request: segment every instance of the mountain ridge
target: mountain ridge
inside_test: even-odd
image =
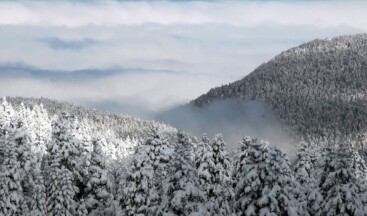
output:
[[[52,117],[54,115],[60,115],[62,111],[69,113],[79,119],[86,119],[92,122],[96,125],[99,123],[102,124],[94,130],[101,131],[112,130],[115,135],[119,138],[134,137],[138,137],[142,138],[150,131],[152,127],[156,127],[160,130],[170,133],[176,133],[177,129],[167,124],[158,121],[150,120],[145,120],[135,117],[129,115],[103,111],[85,106],[72,104],[72,103],[45,98],[11,97],[6,97],[6,100],[13,105],[16,110],[23,106],[33,109],[36,106],[42,105]]]
[[[366,120],[367,98],[367,34],[359,34],[336,37],[331,39],[317,39],[282,52],[267,62],[262,64],[251,73],[242,79],[229,84],[214,88],[207,93],[190,102],[192,105],[201,107],[218,100],[233,98],[239,98],[243,100],[252,100],[265,102],[289,128],[291,132],[301,139],[316,140],[323,143],[331,142],[341,142],[346,139],[353,140],[353,146],[363,146],[366,140],[367,126]]]

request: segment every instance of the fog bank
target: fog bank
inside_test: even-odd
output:
[[[192,106],[190,104],[181,106],[162,112],[155,117],[157,120],[165,122],[177,128],[199,137],[204,133],[206,133],[211,137],[218,133],[222,133],[229,147],[233,148],[237,147],[244,134],[256,138],[268,139],[270,143],[279,147],[285,151],[290,157],[297,148],[292,144],[291,140],[283,130],[282,124],[280,122],[271,111],[262,102],[250,101],[246,102],[238,100],[223,100],[225,101],[215,102],[202,108]]]

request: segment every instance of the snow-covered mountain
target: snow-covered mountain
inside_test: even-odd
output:
[[[348,141],[353,146],[363,146],[367,136],[367,59],[367,34],[360,34],[356,35],[343,36],[330,39],[314,40],[283,52],[276,56],[268,62],[261,65],[241,80],[219,87],[214,88],[190,103],[200,107],[206,106],[212,102],[232,98],[240,98],[246,101],[251,100],[265,102],[273,111],[288,127],[297,136],[323,143],[330,142]]]

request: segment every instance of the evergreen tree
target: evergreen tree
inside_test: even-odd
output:
[[[365,161],[360,155],[357,150],[354,150],[352,156],[351,166],[354,171],[355,169],[355,173],[356,177],[364,181],[366,181],[367,179],[367,167]]]
[[[33,177],[31,171],[36,166],[36,162],[32,154],[30,141],[28,133],[25,124],[21,118],[17,114],[13,117],[11,126],[12,128],[12,132],[10,136],[14,137],[14,141],[16,146],[17,156],[17,160],[20,165],[20,177],[23,193],[24,203],[23,207],[24,211],[29,212],[28,205],[31,201],[33,183]]]
[[[67,168],[62,165],[61,168],[57,161],[53,161],[51,165],[49,173],[50,177],[49,182],[47,186],[47,211],[49,215],[58,216],[71,216],[75,215],[76,211],[77,204],[74,199],[75,193],[76,191],[73,185],[73,174]]]
[[[166,178],[167,174],[167,165],[170,160],[172,154],[172,150],[170,149],[170,145],[166,137],[157,127],[153,127],[150,133],[150,135],[145,144],[148,148],[148,157],[149,161],[147,163],[151,163],[153,170],[153,184],[151,189],[149,192],[149,206],[148,213],[154,215],[158,209],[158,208],[162,201],[163,189],[162,185],[162,181]]]
[[[0,107],[0,128],[3,129],[4,129],[5,126],[10,124],[11,120],[15,114],[15,112],[12,106],[7,101],[5,97],[4,96],[2,103]]]
[[[91,156],[93,153],[93,146],[92,133],[91,128],[86,119],[84,118],[79,121],[79,118],[75,117],[71,125],[73,137],[80,143],[77,146],[80,155],[79,162],[80,163],[79,172],[81,180],[78,181],[79,193],[77,196],[78,199],[82,199],[86,197],[87,191],[86,193],[87,187],[87,182],[89,181],[90,175],[89,171],[90,171]]]
[[[192,149],[192,144],[190,139],[187,134],[180,132],[178,134],[178,142],[174,153],[174,157],[169,166],[170,168],[168,178],[163,182],[164,186],[164,196],[158,215],[195,215],[199,216],[207,214],[205,204],[206,199],[205,194],[201,189],[197,174],[193,160]]]
[[[226,149],[226,144],[223,139],[222,135],[216,135],[211,146],[208,144],[207,149],[203,156],[200,160],[200,165],[198,169],[198,173],[201,185],[205,192],[208,198],[208,208],[211,215],[228,215],[232,214],[231,202],[233,195],[231,171],[231,164],[228,153]]]
[[[72,172],[75,177],[80,178],[80,174],[78,169],[80,162],[79,160],[80,156],[80,144],[78,140],[73,137],[71,129],[72,129],[71,124],[71,117],[68,113],[63,113],[57,120],[53,122],[52,135],[50,150],[52,151],[52,147],[57,146],[59,151],[60,156],[62,157],[61,162],[65,167]]]
[[[310,178],[313,174],[314,172],[314,168],[311,160],[311,156],[309,151],[308,148],[308,144],[304,142],[301,142],[300,147],[297,154],[297,158],[294,167],[295,178],[303,187],[307,186],[310,180]]]
[[[21,182],[21,169],[18,162],[18,156],[15,141],[11,131],[14,129],[9,126],[3,125],[2,131],[0,135],[0,153],[1,157],[0,164],[0,172],[1,170],[0,179],[0,215],[18,215],[23,213],[24,207],[23,198],[23,194]]]
[[[46,205],[46,194],[43,177],[40,170],[36,169],[32,170],[33,179],[35,180],[33,185],[32,192],[31,202],[30,215],[35,216],[45,216],[47,212]]]
[[[91,163],[89,167],[89,177],[87,180],[85,192],[85,201],[86,207],[91,215],[103,215],[103,211],[108,208],[111,204],[113,197],[110,191],[111,185],[108,178],[107,173],[104,154],[103,153],[101,144],[99,140],[93,140],[93,150],[91,158]]]
[[[85,118],[84,118],[80,120],[76,117],[74,120],[72,127],[73,127],[73,134],[76,139],[79,140],[81,148],[84,150],[82,151],[87,153],[85,154],[90,154],[93,150],[92,137],[91,135],[93,134],[90,125]]]
[[[330,172],[332,172],[332,168],[330,165],[333,156],[335,152],[334,153],[335,149],[329,144],[322,147],[321,152],[318,162],[317,160],[316,172],[315,175],[318,181],[319,190],[320,194],[324,197],[326,193],[327,192],[323,191],[321,187],[322,187],[323,182],[325,182],[327,177]]]
[[[264,142],[256,140],[253,140],[249,143],[247,148],[242,148],[243,154],[242,161],[238,162],[238,164],[242,164],[242,169],[238,169],[238,181],[235,190],[235,198],[234,207],[237,215],[259,215],[259,207],[257,203],[261,196],[262,190],[265,184],[265,178],[268,174],[268,169],[266,164],[266,160],[269,156],[268,144]]]
[[[310,145],[303,141],[300,143],[300,147],[298,151],[297,158],[294,167],[295,179],[295,183],[301,191],[294,191],[298,202],[298,206],[302,207],[301,210],[304,211],[304,214],[315,215],[319,209],[319,205],[322,200],[322,197],[319,191],[318,182],[316,175],[316,166],[315,168],[316,163],[316,159],[315,150],[312,150]]]
[[[204,155],[209,147],[208,147],[210,144],[210,140],[206,134],[204,133],[201,138],[200,142],[198,143],[197,150],[195,154],[195,160],[196,168],[198,169],[200,165],[201,160]]]
[[[154,173],[152,164],[150,163],[148,151],[149,146],[144,144],[140,144],[133,158],[128,171],[126,175],[126,180],[125,185],[123,189],[122,199],[119,201],[122,207],[123,215],[132,216],[140,216],[147,215],[147,211],[149,203],[149,194],[152,187],[152,182]]]
[[[291,171],[289,167],[289,164],[284,154],[278,149],[269,148],[267,142],[253,139],[244,150],[244,159],[240,162],[244,165],[241,170],[240,177],[236,186],[234,207],[237,215],[255,216],[256,215],[296,215],[298,210],[292,206],[295,205],[292,194],[292,188],[293,184]]]
[[[306,199],[307,203],[307,210],[310,216],[311,215],[317,215],[321,207],[321,203],[323,199],[323,197],[320,190],[319,185],[318,179],[317,179],[313,177],[313,178],[310,179],[309,185],[305,190]]]
[[[323,169],[329,172],[322,174],[325,176],[320,183],[320,187],[324,194],[324,198],[321,204],[321,208],[318,215],[351,215],[355,216],[360,215],[364,215],[364,206],[366,203],[365,194],[366,192],[365,183],[356,177],[356,171],[351,165],[351,154],[345,145],[343,145],[337,150],[332,151],[330,156],[331,160],[326,166],[328,167]]]
[[[293,173],[292,173],[288,159],[285,154],[279,148],[275,147],[270,149],[269,153],[269,160],[267,161],[267,165],[269,168],[269,174],[266,178],[266,182],[265,187],[262,192],[262,196],[258,202],[260,208],[260,215],[269,215],[273,214],[282,215],[307,215],[307,209],[305,205],[301,205],[297,202],[296,197],[303,197],[304,195],[302,188],[299,188],[298,182],[294,181]]]
[[[325,194],[320,187],[320,181],[324,181],[326,176],[325,174],[329,172],[328,164],[330,163],[332,155],[331,154],[333,147],[329,144],[324,146],[320,149],[316,146],[312,146],[308,147],[313,150],[309,150],[310,154],[310,159],[314,167],[314,171],[312,172],[308,183],[306,184],[305,191],[307,197],[307,201],[308,211],[310,215],[317,215],[321,208],[321,203]],[[320,150],[320,154],[318,151]]]
[[[240,145],[236,155],[235,156],[234,160],[234,164],[232,172],[233,186],[233,188],[236,188],[236,185],[239,180],[242,176],[245,162],[246,158],[246,151],[249,147],[251,142],[251,137],[247,136],[244,136],[240,143]]]
[[[37,160],[40,161],[42,157],[46,152],[47,151],[46,144],[50,141],[51,137],[52,130],[51,121],[49,118],[47,111],[45,110],[42,104],[38,105],[34,106],[34,107],[30,115],[32,115],[32,120],[29,124],[28,122],[29,127],[29,131],[32,143],[33,143],[32,148],[32,150],[36,156]]]
[[[50,144],[48,147],[48,152],[46,176],[47,208],[48,213],[54,215],[72,215],[75,213],[78,201],[76,196],[79,191],[80,180],[81,176],[78,169],[80,165],[79,156],[80,156],[79,152],[78,143],[73,137],[71,133],[70,116],[64,113],[53,123],[52,139]],[[76,181],[75,178],[79,178]]]

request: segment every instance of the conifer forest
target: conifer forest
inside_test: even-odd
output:
[[[294,1],[260,0],[23,0],[0,0],[0,216],[367,216],[367,1],[298,0]]]

